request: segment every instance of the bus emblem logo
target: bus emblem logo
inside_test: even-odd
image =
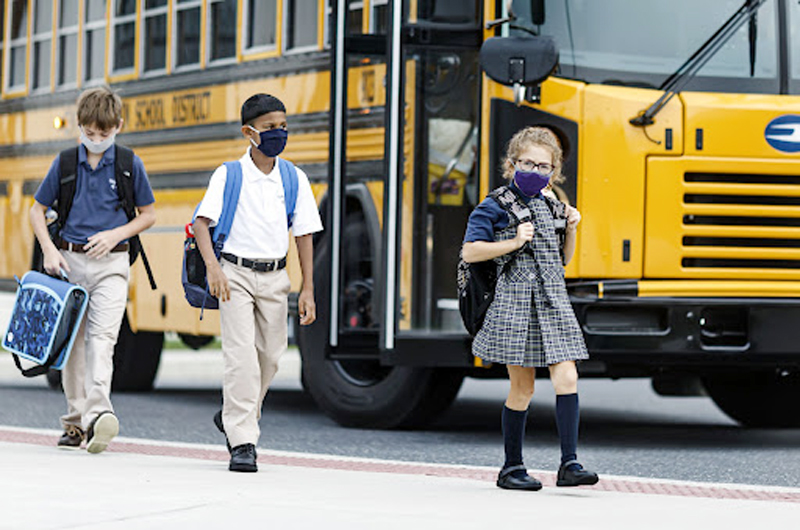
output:
[[[800,152],[800,116],[796,115],[786,115],[773,119],[767,126],[764,133],[766,141],[774,148],[780,151],[791,153]]]

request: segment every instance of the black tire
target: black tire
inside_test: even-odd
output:
[[[62,382],[62,374],[61,370],[50,368],[46,374],[46,378],[48,386],[50,389],[58,391],[63,391]]]
[[[214,336],[208,335],[194,335],[179,333],[178,335],[182,342],[189,348],[194,350],[198,350],[208,345],[214,340]]]
[[[322,411],[342,426],[385,429],[421,427],[438,417],[454,401],[463,380],[461,371],[426,368],[381,366],[377,360],[332,361],[325,358],[328,339],[328,301],[326,296],[329,291],[330,279],[328,264],[328,239],[323,239],[316,250],[314,269],[317,298],[317,321],[310,326],[298,326],[298,342],[302,359],[302,379],[305,387]]]
[[[114,355],[114,371],[112,383],[112,391],[148,391],[152,389],[157,372],[163,347],[164,337],[164,332],[151,332],[141,331],[137,333],[132,332],[126,315],[123,319]]]
[[[781,428],[800,428],[800,413],[793,405],[800,402],[800,373],[780,374],[776,372],[744,372],[742,373],[714,374],[705,376],[703,382],[708,394],[723,412],[746,427]]]

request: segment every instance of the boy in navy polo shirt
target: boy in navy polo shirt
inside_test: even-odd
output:
[[[206,266],[210,293],[220,299],[221,334],[224,365],[222,410],[213,418],[217,428],[225,433],[231,454],[229,470],[239,472],[257,472],[255,445],[260,435],[258,422],[263,401],[278,367],[278,361],[287,348],[287,315],[290,283],[285,267],[289,241],[285,198],[278,158],[286,145],[288,134],[286,108],[277,97],[257,93],[246,100],[241,109],[241,132],[248,141],[248,151],[240,158],[242,186],[230,232],[222,248],[221,261],[217,261],[213,250],[209,229],[217,223],[221,214],[227,169],[224,164],[214,172],[194,222],[195,236]],[[323,230],[318,210],[306,173],[297,167],[297,199],[291,223],[291,232],[295,239],[302,276],[302,285],[298,301],[301,326],[314,323],[316,313],[313,289],[313,233]]]
[[[134,155],[133,168],[134,202],[139,214],[130,222],[120,204],[115,176],[116,145],[115,138],[123,124],[121,99],[106,86],[85,90],[77,101],[77,122],[80,128],[75,191],[72,205],[55,244],[50,238],[44,215],[59,197],[61,172],[60,155],[56,157],[35,195],[35,201],[30,211],[30,220],[43,253],[44,267],[49,274],[59,275],[61,268],[67,273],[70,281],[85,287],[89,294],[88,307],[72,351],[63,372],[63,386],[68,408],[67,414],[61,417],[64,433],[58,442],[58,447],[78,449],[85,438],[88,453],[101,453],[119,432],[119,424],[110,401],[114,349],[127,301],[129,269],[128,240],[153,225],[155,221],[154,197],[142,161]]]

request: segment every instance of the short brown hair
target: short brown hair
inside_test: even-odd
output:
[[[77,119],[79,125],[95,125],[103,130],[108,130],[119,126],[122,116],[122,102],[120,97],[108,87],[102,86],[88,89],[81,93],[77,102]]]
[[[548,149],[552,155],[552,160],[554,168],[551,182],[555,183],[559,183],[565,180],[561,173],[563,161],[563,151],[559,139],[553,131],[545,127],[535,126],[537,127],[526,127],[515,134],[508,143],[506,154],[502,169],[504,178],[509,179],[513,178],[515,171],[513,163],[526,148],[531,144]]]

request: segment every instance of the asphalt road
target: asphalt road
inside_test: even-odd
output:
[[[582,417],[579,456],[585,465],[603,474],[759,485],[800,486],[800,430],[742,429],[705,397],[667,398],[654,394],[648,380],[585,380],[580,383]],[[342,428],[321,413],[300,386],[298,351],[292,349],[282,360],[280,370],[265,403],[261,421],[261,447],[277,450],[437,463],[499,466],[503,460],[500,415],[508,381],[467,380],[452,408],[427,429],[415,431],[379,431]],[[217,351],[165,350],[154,392],[119,394],[111,396],[121,422],[122,436],[199,443],[225,443],[210,420],[220,405],[221,353]],[[58,418],[66,408],[62,393],[48,389],[43,377],[26,381],[17,371],[10,356],[0,349],[0,425],[60,429]],[[529,416],[525,450],[526,465],[531,469],[556,470],[559,459],[559,448],[554,420],[554,395],[549,380],[539,380]],[[14,294],[0,293],[0,329],[5,329]]]
[[[759,485],[800,486],[800,430],[743,429],[737,426],[705,398],[666,398],[655,395],[647,380],[587,380],[581,382],[582,417],[579,456],[585,465],[603,474]],[[266,401],[261,422],[261,447],[277,450],[439,463],[495,466],[502,463],[502,441],[500,433],[500,411],[508,382],[467,380],[454,406],[428,429],[416,431],[379,431],[342,428],[318,411],[310,397],[302,391],[299,381],[299,360],[295,351],[289,353]],[[164,358],[154,392],[142,394],[115,394],[112,398],[121,422],[121,435],[158,440],[221,444],[225,442],[210,421],[220,404],[221,361],[219,352],[167,351]],[[5,353],[0,356],[0,425],[56,429],[65,405],[61,393],[47,389],[43,379],[23,380]],[[555,470],[560,455],[553,415],[554,396],[548,380],[537,381],[537,392],[531,410],[525,448],[526,463],[530,469]]]

